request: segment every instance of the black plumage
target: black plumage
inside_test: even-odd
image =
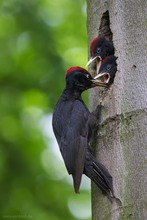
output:
[[[81,97],[82,92],[85,90],[95,86],[102,85],[97,80],[92,78],[88,71],[82,68],[78,67],[72,67],[67,71],[66,76],[66,86],[61,95],[55,107],[53,114],[53,130],[59,146],[65,165],[67,169],[68,173],[72,175],[75,192],[78,194],[82,176],[83,173],[90,178],[102,191],[106,195],[114,194],[113,193],[112,178],[107,169],[100,163],[96,159],[92,154],[88,146],[92,130],[96,122],[99,111],[99,107],[92,113],[90,113],[86,106]]]
[[[117,69],[117,62],[116,64],[117,57],[113,55],[109,56],[105,57],[105,58],[102,62],[100,67],[98,75],[94,78],[97,79],[98,79],[102,82],[108,85],[111,85],[109,84],[113,83],[114,79]]]
[[[114,47],[112,41],[108,41],[104,36],[99,36],[97,37],[96,37],[91,41],[90,46],[90,58],[87,64],[87,67],[89,64],[93,64],[91,66],[94,71],[95,71],[95,75],[98,74],[101,64],[101,63],[105,57],[112,55],[114,55],[114,50],[115,52]]]
[[[106,39],[106,38],[102,36],[97,36],[99,37],[94,38],[90,44],[90,53],[91,57],[93,57],[100,56],[101,58],[102,61],[106,56],[113,55],[114,55],[114,47],[112,42],[107,40]]]

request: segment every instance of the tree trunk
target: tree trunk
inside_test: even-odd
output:
[[[118,56],[117,62],[118,68],[114,82],[109,89],[93,89],[90,94],[90,106],[92,111],[101,102],[103,106],[101,113],[100,125],[95,135],[95,152],[97,159],[105,165],[113,177],[114,193],[116,197],[120,200],[120,203],[114,200],[112,204],[105,196],[103,196],[96,186],[92,183],[92,208],[93,220],[107,220],[111,219],[116,220],[147,220],[147,189],[146,174],[147,154],[146,150],[147,144],[147,83],[146,71],[147,57],[145,44],[147,33],[145,28],[146,24],[145,17],[146,16],[145,9],[147,9],[147,0],[116,0],[87,0],[88,5],[88,30],[89,42],[95,37],[99,35],[103,35],[108,39],[112,39],[115,47],[115,55]]]

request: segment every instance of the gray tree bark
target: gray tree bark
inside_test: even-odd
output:
[[[113,177],[114,192],[116,197],[122,202],[120,203],[114,200],[112,204],[107,198],[103,196],[96,186],[92,183],[92,214],[94,220],[143,220],[147,219],[147,151],[146,152],[147,144],[147,79],[146,75],[147,70],[146,66],[147,62],[147,49],[145,45],[147,33],[147,21],[146,17],[147,13],[147,0],[87,0],[88,16],[88,32],[89,42],[95,37],[102,33],[107,39],[112,39],[115,47],[115,55],[117,56],[118,70],[113,85],[108,89],[92,89],[90,95],[90,106],[92,111],[101,102],[103,106],[101,116],[99,128],[95,134],[95,152],[97,159],[107,167]],[[105,13],[110,16],[105,19]],[[108,21],[110,19],[110,25]]]

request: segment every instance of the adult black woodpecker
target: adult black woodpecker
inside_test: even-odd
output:
[[[87,64],[87,66],[90,64],[92,64],[92,67],[95,71],[95,75],[97,75],[99,71],[99,69],[101,65],[102,60],[107,56],[112,55],[114,55],[114,48],[113,43],[105,39],[105,37],[101,36],[97,36],[99,37],[96,37],[91,41],[90,46],[90,58]]]
[[[89,142],[92,130],[97,120],[97,116],[101,113],[98,107],[94,112],[90,113],[86,106],[81,97],[82,92],[93,87],[98,86],[102,86],[98,79],[93,79],[87,70],[77,66],[71,68],[67,70],[66,75],[66,86],[61,95],[55,107],[53,114],[53,121],[52,119],[53,130],[59,146],[66,167],[69,174],[71,174],[73,178],[73,183],[75,192],[79,193],[80,184],[81,182],[82,174],[84,174],[90,178],[101,190],[105,195],[109,196],[113,196],[113,190],[112,177],[106,168],[100,163],[96,159],[92,154],[89,147]]]
[[[117,62],[116,64],[117,57],[113,55],[112,55],[105,57],[102,62],[100,67],[98,75],[93,79],[100,79],[98,80],[107,85],[110,85],[112,82],[113,84],[113,82],[115,75],[115,74],[117,70]]]

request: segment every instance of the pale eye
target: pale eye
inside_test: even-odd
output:
[[[89,74],[86,74],[86,77],[89,78],[90,77]]]
[[[109,63],[106,68],[108,69],[106,70],[110,70],[111,69],[111,65]]]
[[[98,47],[96,50],[97,53],[100,53],[101,52],[101,48]]]

